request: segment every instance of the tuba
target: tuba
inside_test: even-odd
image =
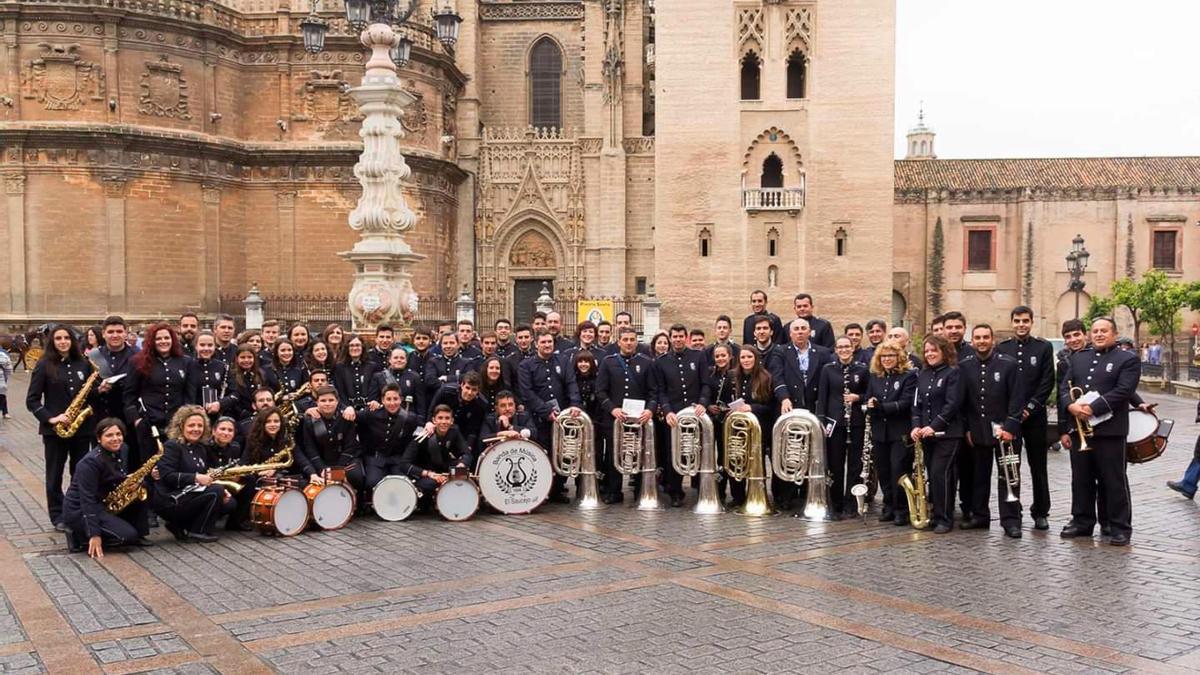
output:
[[[795,516],[811,521],[827,520],[829,503],[829,481],[826,474],[825,439],[824,429],[815,415],[807,410],[794,409],[779,418],[773,426],[772,437],[772,471],[783,480],[799,485],[808,482],[807,498],[803,511]]]
[[[664,508],[660,500],[657,485],[657,475],[658,471],[655,447],[653,420],[649,420],[644,424],[637,423],[636,418],[614,419],[613,435],[615,446],[613,454],[614,467],[624,476],[641,475],[637,510],[654,511]]]
[[[698,500],[693,510],[695,514],[718,514],[724,511],[717,489],[717,463],[715,437],[712,420],[708,415],[696,415],[695,410],[690,407],[676,414],[676,425],[672,428],[671,443],[672,462],[675,469],[680,475],[691,477],[699,475]]]
[[[594,510],[602,507],[598,494],[594,427],[590,416],[579,408],[573,407],[561,412],[556,418],[553,431],[552,460],[555,471],[564,477],[573,478],[579,477],[577,508],[581,510]]]
[[[747,481],[745,503],[734,511],[740,515],[755,516],[764,516],[776,514],[769,500],[766,489],[767,469],[763,459],[761,426],[753,413],[745,411],[729,412],[726,418],[723,431],[723,436],[725,452],[723,466],[726,474],[731,480]]]
[[[65,439],[73,437],[88,417],[94,413],[91,406],[86,404],[86,400],[100,376],[100,371],[92,363],[92,371],[84,384],[63,413],[68,419],[55,425],[54,430],[58,437]]]
[[[1000,472],[1004,479],[1006,490],[1005,501],[1010,503],[1020,501],[1013,491],[1020,486],[1020,454],[1015,449],[1014,442],[999,440],[999,451],[996,458]]]
[[[117,514],[124,510],[135,501],[145,501],[148,497],[148,491],[144,480],[149,476],[154,467],[164,455],[164,448],[156,427],[150,426],[151,432],[157,445],[157,452],[140,467],[128,476],[104,498],[106,508],[110,513]]]
[[[871,415],[868,406],[864,404],[862,408],[864,415],[864,432],[862,458],[862,469],[859,483],[851,487],[850,492],[855,498],[857,503],[857,511],[866,523],[867,503],[867,496],[869,492],[869,484],[873,470],[873,448]]]
[[[921,440],[916,440],[914,451],[914,466],[912,475],[902,475],[897,484],[905,491],[909,509],[910,522],[913,527],[919,530],[927,529],[931,521],[927,496],[926,475],[923,446]]]

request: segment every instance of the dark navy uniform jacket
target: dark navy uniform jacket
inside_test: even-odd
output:
[[[875,443],[888,443],[903,439],[908,436],[912,428],[911,407],[914,400],[918,378],[918,370],[910,370],[896,374],[888,373],[881,377],[871,374],[866,399],[876,398],[876,406],[871,409],[872,421],[872,436]]]
[[[369,400],[376,401],[382,403],[382,395],[384,387],[393,383],[398,386],[403,408],[409,413],[410,421],[415,425],[423,425],[426,420],[425,414],[427,409],[425,398],[426,394],[417,374],[410,369],[397,372],[391,369],[385,369],[374,374],[370,383],[368,394]]]
[[[1034,337],[1029,337],[1023,341],[1013,337],[1000,342],[996,347],[997,353],[1013,358],[1018,364],[1018,377],[1022,392],[1026,400],[1022,402],[1023,409],[1032,417],[1045,412],[1047,402],[1055,385],[1055,374],[1053,346],[1046,340]]]
[[[772,341],[776,344],[783,344],[789,341],[789,337],[783,328],[780,318],[776,315],[768,311],[760,314],[751,314],[746,316],[743,321],[743,344],[755,344],[754,331],[754,326],[760,318],[767,318],[770,322],[772,330]]]
[[[527,411],[531,412],[538,423],[547,423],[552,412],[581,404],[574,376],[574,370],[563,363],[561,359],[552,354],[549,358],[544,359],[537,355],[525,359],[518,367],[518,387],[520,397]]]
[[[1140,380],[1141,366],[1139,359],[1133,352],[1127,352],[1113,346],[1102,351],[1089,347],[1067,357],[1065,379],[1086,392],[1094,391],[1100,394],[1100,398],[1090,404],[1094,415],[1114,414],[1111,419],[1093,426],[1093,435],[1099,437],[1126,436],[1128,432],[1128,418],[1130,406],[1138,401],[1136,390]],[[1068,387],[1061,387],[1059,391],[1060,404],[1064,410],[1072,401]],[[1073,416],[1066,412],[1068,417],[1073,429]]]
[[[125,479],[126,475],[121,468],[118,455],[95,447],[79,461],[72,473],[72,481],[64,497],[63,510],[64,521],[70,522],[83,521],[85,532],[81,533],[86,538],[102,536],[100,519],[100,515],[107,512],[104,503],[105,497]]]
[[[295,463],[299,465],[305,475],[318,474],[329,467],[350,465],[360,456],[360,449],[354,423],[344,420],[339,412],[328,418],[320,417],[315,420],[305,416],[301,424],[299,451],[295,457]]]
[[[801,373],[799,361],[800,352],[794,344],[790,343],[778,349],[784,390],[776,386],[776,398],[781,404],[784,399],[790,399],[793,407],[806,409],[812,411],[816,409],[819,395],[819,378],[822,367],[835,360],[833,353],[825,348],[810,342],[808,346],[808,369]],[[772,373],[774,379],[776,373]]]
[[[361,445],[366,456],[378,455],[386,457],[400,457],[412,435],[407,431],[412,428],[411,416],[402,409],[393,414],[389,413],[384,407],[373,411],[365,412],[356,418],[356,425],[359,433]]]
[[[684,409],[697,404],[707,407],[711,399],[711,394],[705,374],[707,368],[703,352],[686,348],[680,352],[672,351],[659,357],[655,362],[655,368],[658,379],[658,399],[660,410],[677,413]]]
[[[473,470],[473,458],[465,439],[456,427],[452,426],[444,437],[440,437],[435,433],[422,440],[412,440],[406,449],[400,460],[400,470],[414,480],[420,480],[423,469],[444,474],[461,461],[464,465]]]
[[[527,412],[518,411],[513,414],[506,425],[501,422],[498,415],[494,413],[488,414],[484,420],[480,434],[476,444],[477,455],[482,453],[484,446],[483,440],[495,437],[500,431],[513,430],[521,433],[524,438],[535,438],[535,431],[532,419]]]
[[[39,433],[44,436],[55,435],[54,429],[49,420],[65,412],[79,392],[94,369],[86,357],[69,362],[57,357],[53,375],[44,361],[39,361],[32,373],[26,399],[27,408],[39,421]],[[93,436],[97,417],[93,415],[85,420],[76,434],[77,439]],[[99,381],[98,379],[88,397],[85,405],[100,405],[100,396],[98,392]]]
[[[366,405],[369,399],[369,392],[371,379],[378,370],[375,364],[365,359],[355,361],[346,361],[338,364],[335,368],[333,381],[340,399],[347,402],[360,412],[366,409]]]
[[[215,358],[206,360],[197,358],[192,361],[192,372],[188,379],[188,385],[191,390],[188,399],[202,405],[206,402],[206,391],[209,392],[209,401],[218,401],[229,393],[228,388],[229,366],[225,361]]]
[[[173,504],[172,494],[195,483],[196,474],[207,472],[211,467],[207,461],[208,449],[204,444],[192,444],[181,441],[168,440],[164,445],[164,453],[156,466],[160,477],[155,483],[154,501],[159,505]]]
[[[865,402],[869,379],[869,371],[863,364],[852,361],[848,364],[842,364],[839,360],[823,365],[818,376],[818,385],[819,391],[816,408],[812,411],[825,423],[832,421],[840,428],[845,427],[845,406],[843,396],[846,391],[860,395],[860,401],[851,405],[851,427],[856,428],[864,426],[865,417],[861,407]]]
[[[469,402],[462,399],[460,388],[456,385],[442,387],[430,404],[430,412],[439,405],[445,404],[451,408],[453,417],[454,425],[464,437],[469,447],[474,447],[476,440],[479,436],[484,419],[488,413],[490,407],[488,401],[481,393]]]
[[[104,363],[103,372],[104,376],[109,377],[123,373],[127,376],[113,383],[109,392],[100,395],[100,406],[96,410],[96,419],[102,419],[106,417],[124,418],[124,392],[128,384],[131,357],[137,353],[138,349],[127,346],[118,352],[111,352],[106,344],[99,347],[93,354],[99,354],[97,361]]]
[[[185,356],[162,358],[156,355],[151,359],[151,369],[149,375],[144,376],[131,364],[128,377],[123,379],[129,380],[124,392],[124,402],[126,421],[130,423],[139,418],[145,417],[146,421],[162,428],[178,408],[185,404],[194,402],[189,396],[188,372],[192,370],[190,357]],[[142,410],[143,403],[145,407],[145,414]]]
[[[435,355],[431,354],[428,358],[425,365],[424,383],[426,388],[427,398],[432,399],[443,385],[457,384],[463,374],[474,369],[474,362],[461,354],[457,354],[451,359],[440,353]]]
[[[998,442],[992,431],[992,423],[1002,425],[1004,430],[1015,436],[1020,436],[1021,412],[1025,400],[1016,361],[1002,354],[994,353],[986,360],[981,359],[978,354],[969,357],[958,365],[965,392],[963,413],[973,446],[994,447]]]
[[[964,434],[964,425],[962,417],[962,409],[964,393],[959,368],[942,364],[934,368],[923,368],[918,375],[914,402],[911,412],[912,428],[930,426],[937,432],[942,432],[945,438],[961,438]]]
[[[645,400],[646,409],[653,412],[657,409],[658,393],[658,384],[653,361],[644,354],[636,353],[630,357],[617,353],[606,357],[600,364],[597,378],[596,393],[600,408],[609,415],[615,409],[621,408],[626,398]],[[612,424],[607,418],[602,424]]]

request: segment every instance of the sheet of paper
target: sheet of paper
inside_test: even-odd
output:
[[[102,382],[110,385],[117,382],[126,377],[126,374],[122,373],[103,379]]]
[[[645,400],[631,398],[627,398],[623,400],[622,409],[626,416],[631,417],[639,417],[645,409]]]
[[[1102,396],[1096,391],[1088,391],[1080,397],[1077,401],[1079,403],[1090,405]],[[1089,425],[1094,426],[1104,423],[1113,417],[1113,413],[1109,412],[1098,416],[1092,416],[1088,421]]]

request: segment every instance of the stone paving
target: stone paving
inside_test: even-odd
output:
[[[1036,532],[1027,518],[1023,540],[1008,540],[998,528],[935,536],[868,520],[812,524],[786,517],[695,516],[685,509],[647,515],[625,506],[587,513],[551,505],[528,517],[481,516],[460,524],[425,516],[401,524],[360,517],[343,530],[282,539],[237,533],[209,546],[178,544],[156,529],[154,548],[111,553],[101,562],[68,553],[45,516],[41,448],[33,420],[22,412],[0,426],[0,672],[200,673],[459,672],[565,673],[890,672],[1198,672],[1200,656],[1200,508],[1162,486],[1186,467],[1196,435],[1193,400],[1146,395],[1177,423],[1169,453],[1152,463],[1129,468],[1135,509],[1133,546],[1121,550],[1097,540],[1064,542],[1056,534],[1068,518],[1069,468],[1066,454],[1051,454],[1052,531]],[[12,401],[22,401],[27,376],[21,373],[9,388]]]

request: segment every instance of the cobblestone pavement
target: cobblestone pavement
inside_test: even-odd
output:
[[[970,672],[1197,672],[1200,668],[1200,519],[1197,505],[1164,488],[1165,479],[1178,477],[1192,456],[1194,401],[1147,395],[1178,421],[1169,453],[1152,463],[1130,468],[1135,517],[1133,545],[1122,550],[1099,540],[1065,541],[1056,535],[1069,516],[1069,464],[1065,453],[1050,456],[1054,503],[1051,532],[1036,532],[1027,518],[1024,539],[1008,540],[998,528],[937,536],[868,521],[807,524],[785,516],[750,520],[734,515],[698,517],[685,510],[640,514],[626,505],[583,514],[567,506],[546,507],[528,517],[482,516],[461,524],[423,516],[401,524],[360,517],[344,530],[279,539],[249,534],[224,535],[216,545],[180,545],[156,529],[157,547],[109,554],[101,563],[68,553],[45,515],[41,445],[32,418],[22,413],[0,425],[0,673],[13,672],[429,672]],[[8,394],[20,403],[27,377],[19,373]]]

